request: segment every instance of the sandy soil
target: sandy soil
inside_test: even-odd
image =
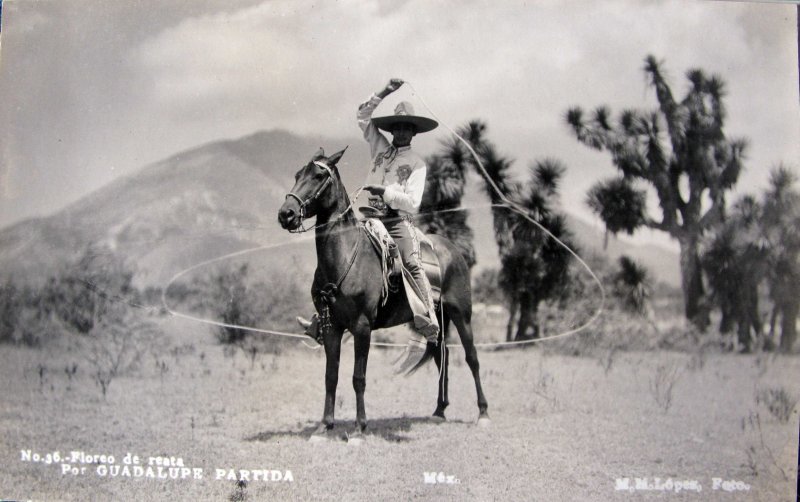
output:
[[[480,353],[482,376],[493,424],[487,428],[476,427],[477,410],[474,388],[460,348],[453,349],[448,423],[433,423],[428,417],[435,407],[437,376],[433,364],[408,378],[394,377],[391,364],[398,352],[374,349],[370,356],[366,400],[370,425],[368,439],[358,447],[347,443],[344,436],[353,430],[352,345],[343,350],[337,407],[338,434],[325,444],[308,442],[311,431],[322,412],[324,353],[303,348],[249,358],[242,351],[227,357],[205,327],[172,318],[162,321],[173,348],[144,356],[140,368],[114,378],[104,399],[83,354],[68,343],[37,350],[0,346],[0,498],[46,500],[636,500],[796,500],[798,409],[783,423],[766,407],[762,391],[783,388],[795,403],[800,395],[800,361],[795,357],[712,355],[701,357],[678,353],[618,353],[600,358],[576,358],[550,354],[543,348]],[[62,457],[73,451],[114,455],[118,468],[129,451],[146,462],[150,456],[180,457],[186,467],[203,469],[203,480],[98,476],[98,464],[69,464],[87,469],[83,475],[62,474],[64,462],[28,462],[23,452],[42,454],[58,451]],[[229,469],[268,470],[268,476],[292,477],[292,481],[253,481],[241,484],[227,478]],[[660,374],[664,384],[673,383],[671,404],[666,405],[667,392],[653,389]],[[670,490],[636,490],[636,477]],[[676,490],[677,482],[696,481],[703,491]],[[714,490],[714,478],[740,482],[724,486],[741,491]],[[75,377],[69,378],[63,368],[77,362]],[[435,483],[426,482],[425,473],[443,473]],[[216,469],[226,469],[223,479],[216,480]],[[631,490],[617,490],[625,481],[628,477]]]

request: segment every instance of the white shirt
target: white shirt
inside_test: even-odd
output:
[[[373,94],[368,100],[359,106],[357,117],[359,126],[363,132],[365,140],[370,144],[373,166],[372,170],[380,180],[380,184],[386,187],[383,197],[384,202],[401,215],[416,215],[419,211],[425,186],[427,170],[425,162],[419,155],[412,151],[410,146],[395,148],[371,121],[372,113],[382,100],[378,96]]]

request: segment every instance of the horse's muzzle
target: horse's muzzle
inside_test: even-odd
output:
[[[291,201],[288,201],[282,205],[278,213],[278,220],[282,228],[286,230],[294,230],[300,226],[301,222],[298,211],[297,211],[291,207]]]

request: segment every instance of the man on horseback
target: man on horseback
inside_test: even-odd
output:
[[[372,167],[369,180],[373,183],[363,186],[370,194],[369,201],[368,216],[379,216],[397,245],[403,263],[410,276],[409,287],[406,292],[414,318],[414,327],[429,343],[436,343],[439,328],[434,309],[430,285],[424,272],[420,257],[420,247],[413,218],[419,211],[425,186],[427,168],[423,159],[410,148],[411,139],[417,134],[430,131],[439,126],[437,122],[429,118],[416,116],[410,103],[402,102],[397,105],[394,115],[372,118],[372,113],[386,96],[397,90],[404,82],[400,79],[391,79],[384,89],[373,95],[358,107],[357,119],[365,139],[369,143],[372,157]],[[298,320],[309,335],[316,338],[316,313],[313,321]],[[393,136],[391,143],[378,129],[390,132]]]

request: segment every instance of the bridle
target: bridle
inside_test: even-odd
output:
[[[340,219],[351,210],[362,190],[363,186],[359,188],[351,199],[352,201],[344,211],[326,223],[320,224],[316,224],[310,228],[306,228],[303,223],[306,218],[305,210],[307,206],[319,198],[334,182],[334,174],[332,168],[324,162],[317,160],[312,160],[313,164],[325,170],[329,176],[326,179],[310,196],[303,200],[296,194],[292,192],[287,193],[286,198],[293,198],[299,203],[299,217],[301,224],[297,229],[289,230],[290,233],[301,233],[305,232],[336,223]]]
[[[293,198],[299,203],[299,217],[301,224],[297,229],[289,230],[290,233],[300,233],[308,231],[323,225],[315,225],[310,228],[305,228],[303,223],[306,218],[305,213],[306,207],[320,197],[329,187],[333,182],[334,175],[331,167],[322,161],[314,160],[313,164],[323,169],[327,172],[328,176],[322,184],[309,197],[304,200],[302,200],[299,196],[292,192],[287,193],[286,198]]]

